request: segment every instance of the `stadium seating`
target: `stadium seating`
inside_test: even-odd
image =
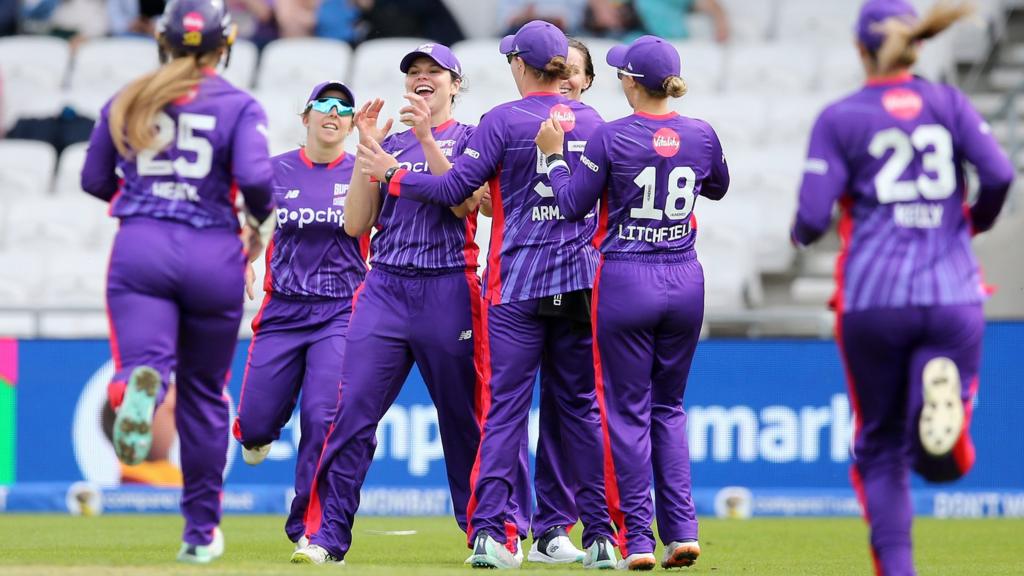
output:
[[[376,96],[385,100],[385,107],[382,113],[397,118],[399,110],[407,104],[403,97],[404,91],[404,78],[399,69],[399,64],[404,55],[430,40],[418,38],[387,38],[367,41],[361,45],[355,56],[350,78],[350,85],[357,99],[365,100]]]
[[[141,75],[156,69],[160,65],[155,42],[149,39],[133,37],[100,38],[86,43],[78,49],[71,71],[67,101],[80,115],[96,118],[105,102],[118,90]]]
[[[0,201],[17,198],[47,195],[50,189],[56,164],[56,152],[50,144],[36,141],[7,139],[0,141]]]
[[[227,67],[222,72],[224,77],[237,87],[248,89],[253,85],[257,68],[258,50],[254,44],[246,40],[237,40],[231,48],[230,60]]]
[[[352,49],[341,41],[318,38],[290,38],[273,41],[265,47],[261,58],[256,87],[264,91],[276,90],[285,91],[296,89],[309,91],[317,83],[333,79],[343,80],[347,77],[352,57]]]
[[[58,38],[34,36],[13,36],[0,39],[0,81],[3,87],[3,99],[4,109],[0,113],[5,125],[0,128],[9,129],[19,117],[48,117],[59,113],[62,103],[61,88],[67,74],[69,62],[69,47],[66,41]]]
[[[70,145],[64,149],[58,161],[55,188],[54,192],[59,196],[73,197],[84,193],[81,188],[81,171],[84,165],[85,157],[88,146],[87,141]]]

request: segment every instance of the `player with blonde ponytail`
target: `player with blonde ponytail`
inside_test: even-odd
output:
[[[825,108],[812,131],[792,239],[802,246],[819,239],[829,228],[836,201],[843,212],[838,228],[843,247],[836,270],[838,288],[832,303],[837,313],[837,340],[845,365],[856,424],[851,477],[871,530],[871,549],[877,574],[891,576],[915,575],[912,555],[910,477],[911,469],[930,482],[951,482],[964,476],[976,459],[969,429],[978,379],[985,322],[982,307],[984,296],[978,264],[971,245],[971,237],[990,228],[998,216],[1014,176],[1013,166],[982,119],[959,89],[910,75],[920,41],[934,36],[970,12],[970,5],[941,2],[919,19],[907,0],[870,0],[863,5],[857,25],[858,47],[867,77],[867,86]],[[978,200],[968,207],[964,164],[974,164],[979,180]]]

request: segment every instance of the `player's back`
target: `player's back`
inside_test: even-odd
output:
[[[874,83],[825,109],[815,130],[827,130],[823,137],[832,138],[847,172],[841,229],[846,251],[842,264],[843,310],[919,305],[944,305],[974,303],[982,299],[977,264],[970,245],[970,225],[963,210],[966,192],[964,166],[968,131],[985,131],[987,125],[965,110],[966,99],[954,88],[907,75],[888,82]],[[840,168],[814,156],[813,149],[806,168],[809,173],[822,173]]]
[[[601,207],[601,249],[604,254],[685,252],[692,249],[694,244],[693,214],[696,199],[704,189],[715,200],[720,199],[729,183],[720,143],[713,129],[704,121],[671,113],[657,116],[643,113],[637,113],[604,125],[594,137],[601,138],[606,166],[596,166],[591,158],[584,156],[576,170],[609,170],[609,185]]]
[[[249,94],[234,87],[221,77],[211,74],[203,79],[192,93],[166,107],[156,115],[157,136],[149,149],[140,151],[131,159],[117,157],[117,166],[123,180],[119,193],[112,202],[112,215],[121,218],[140,216],[182,221],[197,227],[238,227],[235,212],[235,174],[247,171],[262,173],[256,178],[269,180],[270,168],[266,150],[266,120],[262,108]],[[234,166],[236,147],[263,148],[256,156],[261,160],[250,165]],[[239,126],[245,123],[256,123],[255,128],[246,125],[246,133],[260,135],[255,141],[238,138]],[[111,104],[107,103],[101,114],[108,118]]]
[[[500,105],[488,113],[489,120],[501,123],[504,148],[496,177],[491,182],[495,223],[492,233],[488,263],[488,289],[500,290],[502,303],[582,289],[591,286],[598,257],[591,243],[596,229],[596,220],[592,217],[576,222],[567,221],[560,213],[544,169],[543,158],[534,142],[539,124],[549,117],[557,118],[566,132],[567,161],[574,168],[588,140],[603,121],[593,108],[552,93],[529,94],[521,100]],[[500,282],[495,284],[493,275],[497,269],[501,270]],[[466,154],[472,155],[478,151],[467,149]]]

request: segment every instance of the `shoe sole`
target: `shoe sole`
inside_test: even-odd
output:
[[[642,559],[640,560],[636,560],[628,564],[627,569],[631,571],[652,571],[656,564],[656,561],[652,559]]]
[[[292,553],[294,554],[290,557],[290,564],[317,564],[313,559],[305,555],[301,554],[296,554]]]
[[[182,563],[189,564],[208,564],[212,562],[213,558],[204,559],[197,556],[185,555],[180,555],[177,557],[177,561]]]
[[[617,563],[615,560],[605,560],[592,564],[588,565],[584,565],[584,569],[607,570],[615,570]]]
[[[934,457],[943,457],[953,449],[962,432],[965,416],[963,403],[961,397],[961,384],[958,370],[954,362],[948,358],[941,357],[930,360],[924,367],[922,380],[923,404],[919,422],[919,433],[921,445],[927,453]]]
[[[265,445],[268,447],[265,450],[261,448],[248,449],[243,446],[242,452],[243,460],[247,465],[254,466],[261,464],[269,454],[270,450],[269,445]]]
[[[491,559],[486,555],[473,555],[464,563],[470,564],[473,568],[480,569],[498,569],[499,567],[496,562]]]
[[[585,555],[582,554],[573,558],[557,559],[537,551],[531,550],[526,559],[530,562],[549,564],[568,564],[580,562],[584,559]]]
[[[680,549],[675,551],[671,557],[662,563],[662,567],[666,569],[688,567],[693,566],[699,557],[700,553],[691,549]]]
[[[152,424],[156,403],[156,397],[161,385],[161,376],[150,367],[140,367],[133,370],[125,391],[124,398],[116,416],[113,428],[113,443],[116,455],[121,462],[127,465],[136,465],[144,461],[148,455],[152,444]]]

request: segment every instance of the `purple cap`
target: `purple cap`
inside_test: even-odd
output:
[[[427,57],[433,60],[441,67],[454,73],[460,77],[462,76],[461,65],[452,51],[446,46],[442,44],[432,43],[427,43],[421,45],[411,52],[404,56],[400,64],[400,68],[401,72],[406,73],[416,58],[423,56]]]
[[[316,85],[312,91],[307,101],[307,103],[319,98],[323,92],[330,90],[336,90],[341,92],[344,96],[344,98],[350,106],[355,106],[355,100],[352,91],[340,81],[327,81]]]
[[[556,56],[568,58],[568,41],[564,33],[558,28],[552,24],[544,21],[535,20],[525,24],[513,35],[506,36],[501,40],[499,48],[500,52],[506,55],[513,54],[518,55],[531,67],[541,70]]]
[[[674,47],[663,39],[655,36],[646,35],[638,38],[631,44],[615,46],[608,51],[606,59],[607,63],[627,75],[631,76],[642,85],[653,90],[662,90],[665,79],[672,76],[680,76],[681,66],[679,54]]]
[[[868,0],[861,8],[856,27],[857,39],[871,52],[875,52],[880,48],[886,36],[876,28],[879,24],[890,18],[901,17],[916,20],[918,15],[913,5],[906,0]]]

